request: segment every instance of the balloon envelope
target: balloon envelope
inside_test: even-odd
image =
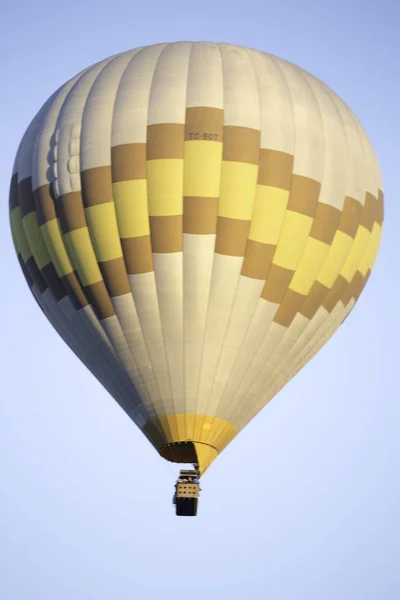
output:
[[[140,48],[108,58],[77,75],[53,94],[28,127],[18,150],[11,184],[10,207],[13,237],[20,264],[34,296],[52,325],[166,459],[181,462],[197,462],[203,472],[219,453],[260,410],[328,340],[354,306],[370,274],[379,246],[383,216],[383,193],[378,163],[364,130],[345,103],[320,81],[292,64],[262,52],[226,44],[181,42]]]

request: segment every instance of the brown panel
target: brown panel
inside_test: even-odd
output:
[[[300,310],[300,313],[311,320],[324,301],[329,292],[328,288],[317,281],[315,281],[312,286],[309,293],[305,299],[303,304]]]
[[[183,159],[184,155],[184,124],[167,123],[165,124],[161,124],[149,125],[147,128],[147,160],[164,159]]]
[[[34,201],[32,189],[32,177],[28,177],[19,182],[18,187],[18,202],[21,209],[21,216],[22,218],[31,212],[35,211]]]
[[[40,292],[43,293],[48,287],[48,286],[42,275],[41,271],[38,268],[34,258],[30,257],[26,263],[26,268],[31,278],[37,286]]]
[[[33,193],[34,197],[34,202],[38,219],[39,225],[43,225],[43,224],[56,218],[56,211],[53,199],[51,195],[51,189],[50,184],[46,184],[36,189]]]
[[[371,270],[369,268],[366,274],[362,279],[361,284],[360,286],[356,286],[354,290],[354,297],[356,301],[357,301],[366,285],[369,279],[371,274]]]
[[[262,298],[274,303],[281,303],[288,289],[291,280],[294,274],[294,271],[283,268],[272,263],[268,276],[261,295]]]
[[[56,201],[56,210],[59,217],[61,228],[64,234],[87,226],[87,223],[83,205],[81,192],[70,192],[59,197]]]
[[[358,201],[350,197],[346,197],[345,200],[341,219],[339,223],[338,230],[354,238],[359,224],[361,220],[363,209],[363,205]]]
[[[312,179],[302,176],[293,174],[292,179],[292,183],[288,203],[287,209],[312,217],[315,215],[320,191],[321,185],[320,183]]]
[[[98,263],[103,276],[104,281],[111,297],[127,294],[131,292],[129,281],[127,275],[124,259],[122,257]]]
[[[88,305],[87,299],[77,278],[76,274],[73,272],[62,277],[61,280],[68,295],[75,309],[79,310],[80,309]]]
[[[338,227],[342,212],[338,209],[325,203],[318,203],[315,215],[309,236],[327,244],[331,244]]]
[[[288,290],[274,318],[274,322],[285,327],[289,327],[293,320],[296,315],[300,310],[305,298],[305,296],[296,292],[292,290],[288,289]]]
[[[271,266],[274,254],[276,249],[276,245],[266,244],[251,240],[248,240],[245,251],[245,255],[241,275],[261,280],[265,280]]]
[[[52,263],[48,263],[46,266],[41,269],[42,275],[57,302],[59,301],[67,295],[67,293]]]
[[[154,270],[153,265],[150,235],[144,236],[132,238],[122,238],[121,243],[128,274],[140,274],[150,272]]]
[[[18,191],[18,173],[14,173],[11,179],[9,195],[9,207],[11,213],[15,208],[19,206]]]
[[[336,280],[333,286],[326,297],[323,303],[324,308],[330,312],[331,312],[338,302],[344,295],[349,284],[340,274]]]
[[[204,140],[222,142],[223,138],[223,110],[221,109],[209,107],[191,107],[186,109],[185,139],[186,141],[193,140]]]
[[[260,137],[260,131],[244,127],[234,126],[225,126],[223,130],[224,141],[223,144],[223,160],[241,162],[259,165]]]
[[[214,234],[217,228],[218,198],[196,197],[184,197],[183,232],[193,234]]]
[[[133,143],[131,144],[125,144],[117,146],[111,148],[111,157],[112,181],[116,182],[132,180],[145,179],[146,177],[146,143]]]
[[[82,195],[84,206],[87,207],[109,202],[113,200],[111,170],[111,166],[103,166],[85,170],[81,172],[81,177]]]
[[[365,203],[361,218],[360,224],[370,231],[372,231],[373,225],[375,221],[376,214],[378,213],[378,204],[377,200],[371,193],[367,192],[365,198]]]
[[[170,216],[150,216],[151,245],[153,253],[169,253],[182,251],[183,245],[183,215],[172,215]]]
[[[384,200],[384,196],[382,191],[378,189],[378,206],[377,213],[375,217],[375,221],[380,225],[384,224],[383,223],[384,217],[384,206],[383,208]]]
[[[96,314],[99,319],[104,319],[114,315],[115,314],[114,309],[107,290],[104,281],[99,281],[99,282],[86,286],[83,289],[88,301],[93,307]]]
[[[292,155],[282,152],[274,150],[260,149],[260,158],[258,180],[259,184],[290,190],[292,177],[293,163],[294,159]]]
[[[345,307],[350,301],[353,297],[356,301],[358,299],[369,277],[369,273],[367,273],[366,277],[363,277],[361,273],[357,271],[353,278],[351,282],[347,287],[341,299]]]
[[[217,223],[217,234],[216,239],[215,252],[219,254],[234,256],[244,256],[250,225],[250,221],[228,218],[219,216]]]

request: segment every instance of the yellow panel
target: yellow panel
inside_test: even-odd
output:
[[[184,195],[196,197],[209,197],[214,198],[219,196],[221,174],[222,156],[222,144],[217,142],[203,141],[185,141],[184,168]]]
[[[23,229],[21,215],[20,207],[18,205],[11,213],[10,218],[12,231],[15,238],[16,243],[18,247],[17,249],[21,254],[22,258],[25,264],[32,256],[32,253],[28,243],[26,237],[25,233]]]
[[[353,238],[346,234],[340,231],[336,231],[334,238],[331,245],[325,262],[317,278],[317,281],[326,287],[330,289],[333,285],[350,251],[353,242]]]
[[[290,270],[296,270],[302,255],[313,221],[311,217],[289,210],[286,213],[281,233],[275,254],[273,262],[277,265]]]
[[[377,256],[381,239],[382,231],[382,227],[378,223],[374,223],[373,227],[367,246],[359,266],[358,271],[365,277],[367,271],[373,267],[375,260]]]
[[[147,198],[147,184],[146,180],[132,180],[113,183],[113,194],[115,202],[115,207],[120,237],[125,238],[140,237],[150,234]]]
[[[174,417],[174,415],[171,415],[165,418],[160,418],[161,423],[163,427],[164,432],[168,439],[168,441],[185,439],[187,436],[184,438],[181,437],[179,431],[179,424],[181,425],[182,427],[182,419],[178,425],[178,421]]]
[[[123,254],[119,235],[114,203],[113,201],[92,206],[85,209],[86,216],[90,233],[97,258],[99,262],[103,262],[120,258]]]
[[[306,244],[299,266],[297,268],[289,287],[289,289],[304,295],[308,294],[315,280],[318,275],[330,249],[329,245],[316,239],[309,237]]]
[[[90,237],[88,228],[84,227],[67,233],[64,237],[70,257],[82,283],[82,285],[87,286],[102,280],[102,276],[99,268]]]
[[[19,246],[17,238],[12,224],[11,222],[11,233],[14,247],[17,254],[18,256],[20,253]]]
[[[199,467],[199,474],[202,475],[217,457],[218,453],[216,449],[208,444],[198,443],[194,443],[196,453]]]
[[[269,186],[261,185],[257,185],[250,230],[249,239],[263,243],[275,245],[278,243],[280,233],[289,197],[289,191]]]
[[[36,213],[35,212],[31,212],[21,219],[28,243],[31,249],[37,265],[39,269],[41,269],[50,263],[51,259],[43,239],[40,229]]]
[[[258,172],[258,166],[249,164],[232,161],[223,161],[222,164],[219,208],[218,215],[224,217],[245,220],[251,220],[255,195]]]
[[[147,161],[147,180],[149,216],[160,216],[179,215],[183,214],[183,173],[184,163],[183,159],[159,159]]]
[[[365,227],[359,226],[352,246],[348,256],[341,270],[340,274],[349,282],[351,281],[361,263],[363,255],[368,243],[371,234]]]
[[[43,224],[40,228],[44,240],[52,261],[59,277],[66,275],[72,272],[73,270],[72,266],[66,251],[59,224],[58,219],[53,219]]]

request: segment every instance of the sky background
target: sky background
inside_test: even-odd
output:
[[[400,5],[393,0],[339,0],[235,1],[157,2],[70,0],[64,3],[25,0],[9,2],[1,8],[0,31],[1,76],[0,111],[2,141],[0,148],[0,186],[4,203],[0,214],[1,326],[0,473],[0,600],[170,600],[189,593],[191,600],[266,598],[273,600],[396,600],[400,598],[400,507],[399,280],[398,274],[400,205],[398,200],[400,72]],[[152,43],[179,40],[227,41],[269,52],[296,63],[326,82],[349,104],[364,125],[381,163],[386,201],[383,243],[373,274],[352,315],[323,350],[228,447],[205,476],[198,519],[176,519],[171,502],[176,467],[162,461],[141,433],[56,334],[31,297],[14,255],[8,223],[8,189],[15,153],[23,132],[41,105],[55,89],[86,66],[117,52]]]

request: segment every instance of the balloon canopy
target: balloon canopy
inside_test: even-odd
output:
[[[183,42],[153,45],[118,54],[89,67],[57,90],[46,102],[27,129],[17,153],[11,185],[10,208],[13,239],[23,273],[41,309],[63,339],[138,426],[163,457],[171,461],[198,463],[202,473],[223,449],[326,342],[351,311],[369,276],[379,248],[383,217],[383,197],[379,165],[364,130],[346,104],[322,82],[296,66],[267,53],[227,44]]]

